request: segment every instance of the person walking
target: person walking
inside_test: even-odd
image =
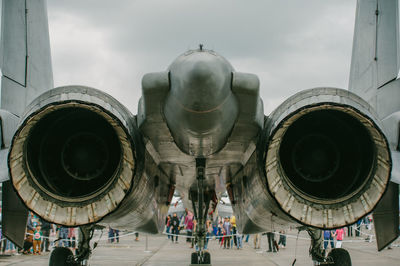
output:
[[[173,213],[173,217],[171,219],[171,228],[172,232],[171,239],[173,243],[174,241],[174,235],[176,235],[176,237],[175,242],[178,243],[179,227],[179,220],[176,213]]]
[[[229,217],[225,217],[225,220],[223,224],[223,228],[225,233],[224,240],[224,250],[225,248],[229,249],[230,247],[230,239],[232,231],[231,230],[232,228],[229,219]]]
[[[169,240],[171,236],[170,235],[171,223],[170,225],[171,219],[171,215],[168,215],[166,218],[165,224],[167,237]]]
[[[114,230],[110,227],[109,226],[108,235],[108,243],[113,243],[114,241]]]
[[[260,234],[254,234],[254,249],[260,249],[260,245],[261,239]]]
[[[192,237],[193,233],[194,224],[193,221],[194,217],[192,212],[188,211],[188,213],[185,219],[185,223],[184,221],[185,226],[184,228],[186,229],[187,233],[187,242],[191,243],[191,248],[195,247],[194,246],[194,241]]]
[[[237,231],[236,224],[236,220],[235,216],[232,216],[230,219],[230,221],[232,229],[232,235],[233,241],[236,247],[238,247],[237,243],[237,239],[236,235]],[[233,249],[233,245],[231,245],[232,247]]]
[[[283,248],[287,247],[286,246],[286,235],[284,230],[282,230],[279,232],[280,236],[279,234],[279,239],[278,246],[282,247]]]
[[[62,247],[67,247],[69,246],[68,239],[68,235],[69,229],[66,227],[61,226],[59,229],[59,246]]]
[[[345,233],[343,228],[342,228],[335,230],[334,236],[336,236],[336,246],[334,247],[339,248],[343,247],[342,246],[342,244],[343,238]]]
[[[325,230],[323,231],[324,241],[324,249],[326,254],[327,254],[327,250],[330,242],[331,249],[332,248],[334,248],[334,244],[333,235],[331,231],[332,230]]]
[[[275,246],[274,232],[267,232],[268,244],[268,248],[267,252],[277,252],[277,250]]]
[[[69,228],[68,233],[68,238],[69,246],[71,250],[73,253],[74,254],[75,254],[76,248],[77,247],[76,242],[76,229],[74,228]]]
[[[50,246],[50,242],[49,240],[51,227],[50,223],[49,223],[43,219],[40,219],[41,225],[41,229],[43,237],[42,241],[41,250],[44,252],[48,252],[50,251],[49,246]]]
[[[208,248],[208,243],[210,238],[211,238],[213,230],[213,228],[212,224],[210,220],[207,220],[206,225],[206,239],[204,247],[205,250],[209,249]]]
[[[32,246],[33,244],[33,236],[35,228],[32,221],[33,215],[30,211],[28,217],[26,232],[26,235],[23,246],[23,254],[29,254]]]

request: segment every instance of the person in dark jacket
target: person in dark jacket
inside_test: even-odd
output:
[[[171,233],[173,234],[171,238],[172,242],[174,242],[174,235],[176,235],[176,239],[175,242],[178,243],[179,226],[180,223],[176,213],[174,213],[170,223],[171,227]]]
[[[49,252],[50,251],[49,248],[50,243],[49,239],[51,226],[48,222],[42,219],[40,219],[41,227],[41,229],[43,236],[41,247],[41,250],[45,252]]]
[[[33,235],[35,227],[33,224],[32,219],[32,213],[30,212],[28,216],[27,226],[26,231],[26,237],[23,246],[23,254],[29,254],[32,246],[33,246]]]

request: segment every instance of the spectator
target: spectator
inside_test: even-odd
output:
[[[69,231],[67,227],[65,227],[61,226],[59,229],[59,246],[62,247],[68,247],[68,233]]]
[[[33,234],[35,229],[32,220],[33,214],[30,212],[29,212],[27,225],[25,241],[24,240],[23,250],[23,254],[29,254],[32,246],[33,244]]]
[[[51,251],[49,249],[50,242],[49,239],[51,226],[48,222],[42,219],[40,219],[41,225],[41,229],[43,237],[42,242],[41,249],[43,252],[47,252]]]
[[[74,228],[69,228],[68,235],[69,246],[71,250],[73,253],[74,254],[75,254],[76,248],[77,244],[76,246],[76,231],[75,233],[76,229]]]
[[[119,244],[119,230],[118,229],[114,229],[114,236],[117,244],[118,242]],[[137,234],[136,241],[138,241],[138,236]]]
[[[266,235],[267,233],[268,243],[268,248],[267,252],[277,252],[276,246],[275,245],[274,232],[267,232]]]
[[[165,224],[166,228],[166,231],[168,239],[170,239],[171,236],[169,235],[171,226],[170,223],[171,219],[171,215],[168,215],[166,218]]]
[[[225,220],[223,224],[223,228],[225,233],[224,234],[224,248],[230,248],[230,239],[232,231],[232,227],[229,220],[229,217],[225,217]]]
[[[35,231],[34,230],[33,241],[33,253],[36,254],[40,255],[41,253],[41,244],[43,236],[40,225],[37,225]]]
[[[139,232],[135,232],[135,241],[139,241]],[[119,243],[119,238],[118,241]]]
[[[239,232],[236,233],[237,245],[237,249],[242,249],[243,247],[243,235],[239,234]]]
[[[109,243],[113,243],[115,239],[114,238],[114,230],[110,227],[109,226],[108,237],[108,241]]]
[[[189,210],[188,213],[185,219],[184,225],[185,223],[185,228],[187,231],[187,242],[191,242],[191,248],[193,248],[194,244],[192,237],[193,233],[192,233],[194,225],[193,222],[193,215]]]
[[[254,249],[260,249],[260,244],[261,240],[260,238],[260,234],[254,234]]]
[[[230,221],[232,229],[232,235],[233,241],[236,247],[237,247],[237,240],[236,235],[237,231],[236,226],[236,220],[235,216],[232,216],[230,219]],[[231,245],[232,247],[233,249],[233,245]]]
[[[355,232],[355,236],[358,237],[360,236],[361,224],[362,219],[359,219],[356,224]]]
[[[334,248],[334,242],[331,230],[325,230],[323,231],[324,241],[324,247],[325,253],[327,253],[327,249],[330,242],[331,248]]]
[[[179,220],[176,213],[173,213],[173,217],[171,219],[171,228],[172,232],[171,239],[173,243],[174,241],[174,235],[176,235],[176,237],[175,242],[178,243],[179,227]]]
[[[204,247],[204,248],[206,251],[208,247],[209,237],[210,239],[212,234],[213,228],[213,227],[210,220],[207,220],[206,225],[206,239]]]
[[[282,230],[278,233],[280,233],[278,245],[283,248],[287,247],[286,246],[286,237],[285,232],[286,231]]]
[[[336,246],[334,247],[338,248],[341,248],[343,239],[345,233],[343,228],[342,228],[335,230],[334,236],[336,236]]]

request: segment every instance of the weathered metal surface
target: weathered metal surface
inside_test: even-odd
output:
[[[12,186],[11,181],[7,181],[2,183],[2,235],[6,237],[18,246],[22,248],[24,241],[28,215],[28,210],[22,202],[18,197]]]
[[[356,222],[360,218],[372,211],[382,196],[390,179],[391,167],[390,152],[387,141],[379,126],[379,122],[370,105],[359,97],[347,91],[331,88],[318,88],[301,92],[291,97],[276,109],[268,119],[265,135],[270,135],[265,163],[265,169],[269,191],[283,210],[300,223],[321,228],[332,228],[339,227]],[[346,195],[330,198],[311,196],[300,189],[290,181],[291,176],[287,176],[287,172],[283,169],[280,151],[282,142],[288,129],[301,117],[319,110],[335,110],[349,115],[359,121],[368,133],[374,146],[374,151],[370,154],[373,158],[373,164],[366,176],[359,180],[361,185]],[[358,167],[355,163],[352,167]]]
[[[189,134],[187,130],[180,127],[170,128],[167,122],[164,106],[170,92],[168,71],[146,74],[142,79],[142,91],[143,95],[139,103],[138,114],[138,126],[143,136],[146,148],[157,164],[170,178],[180,193],[185,206],[191,207],[188,197],[188,190],[195,181],[195,157],[180,149],[172,135],[194,134],[194,132]],[[224,193],[227,181],[245,164],[255,149],[258,134],[262,128],[264,120],[263,107],[259,94],[259,81],[256,75],[234,72],[230,76],[232,80],[230,89],[237,102],[238,112],[236,120],[226,139],[214,145],[223,147],[217,152],[207,156],[206,178],[205,182],[207,187],[215,189],[218,194]],[[194,50],[186,54],[195,57],[199,54],[200,61],[205,59],[201,57],[221,58],[213,52],[206,50]],[[196,117],[185,122],[195,124],[199,122]],[[215,118],[219,114],[211,112],[207,114]],[[172,134],[173,129],[179,131]],[[180,108],[174,106],[176,110]],[[181,120],[175,118],[177,122]]]
[[[70,86],[58,88],[45,93],[36,99],[29,107],[14,137],[10,150],[8,163],[13,184],[20,197],[28,207],[43,218],[51,222],[72,226],[96,222],[109,213],[116,209],[129,191],[133,182],[135,167],[134,147],[131,138],[133,134],[132,116],[127,109],[118,103],[115,99],[100,91],[85,87]],[[93,191],[88,191],[88,195],[76,196],[72,197],[60,195],[54,187],[53,180],[57,176],[48,176],[42,171],[35,171],[33,163],[29,154],[32,150],[26,148],[30,139],[39,122],[43,119],[59,110],[70,110],[72,116],[77,108],[84,109],[100,116],[111,125],[118,137],[121,149],[121,158],[118,166],[113,175],[108,177],[110,181],[100,186],[99,190]],[[51,136],[60,132],[51,132],[55,126],[49,128],[47,133]],[[47,154],[40,152],[33,157],[40,159]],[[68,182],[74,182],[78,185],[79,181],[71,177]],[[46,143],[46,133],[39,142]],[[80,185],[86,184],[83,180]],[[62,115],[57,119],[63,119]],[[54,156],[63,156],[57,154]]]
[[[399,231],[399,185],[395,183],[391,182],[390,183],[387,190],[382,199],[378,204],[373,213],[374,226],[377,243],[378,251],[382,250],[386,247],[392,242],[398,238],[400,232]]]
[[[170,82],[170,90],[165,101],[164,109],[163,111],[169,128],[176,144],[182,151],[192,156],[205,157],[217,152],[223,148],[236,120],[238,109],[237,102],[231,88],[231,83],[233,69],[229,63],[222,57],[210,51],[201,50],[197,51],[190,51],[180,56],[173,62],[169,68]]]
[[[16,116],[5,110],[0,110],[1,133],[1,147],[0,154],[0,182],[5,182],[3,181],[9,180],[9,176],[7,164],[8,150],[10,146],[12,138],[17,127],[19,122],[19,117]]]

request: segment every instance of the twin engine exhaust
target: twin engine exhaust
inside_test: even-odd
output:
[[[13,139],[9,154],[9,171],[14,188],[27,207],[48,221],[69,226],[77,226],[97,222],[105,216],[115,210],[129,191],[133,182],[136,164],[134,143],[131,137],[133,133],[132,116],[129,111],[110,96],[100,91],[87,87],[70,86],[58,88],[47,92],[38,98],[29,106]]]
[[[354,223],[359,219],[372,211],[384,193],[390,178],[391,168],[391,158],[388,143],[381,129],[377,118],[369,104],[354,94],[344,90],[329,88],[318,88],[301,92],[288,99],[272,113],[267,124],[266,133],[270,136],[265,157],[265,173],[267,180],[267,187],[281,209],[295,220],[306,225],[322,228],[331,228],[340,227]]]

